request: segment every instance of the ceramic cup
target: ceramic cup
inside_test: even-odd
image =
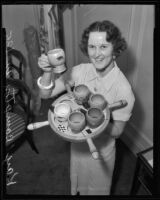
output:
[[[66,70],[65,61],[65,54],[63,50],[64,49],[58,48],[51,50],[48,51],[47,56],[48,56],[48,60],[51,66],[53,66],[53,72],[56,73],[61,73],[65,71]]]
[[[68,121],[68,125],[72,131],[74,133],[78,133],[82,131],[85,127],[86,123],[85,115],[81,112],[77,111],[73,111],[69,116]]]
[[[104,95],[98,94],[92,94],[89,99],[88,103],[90,106],[91,107],[95,107],[100,109],[103,110],[106,108],[107,104],[107,102],[103,96]]]
[[[82,84],[75,86],[75,87],[73,91],[77,104],[81,105],[86,102],[87,102],[89,98],[90,92],[89,88],[85,85],[83,84]]]
[[[92,128],[96,128],[102,124],[104,120],[104,114],[102,110],[98,108],[95,108],[91,107],[93,108],[89,108],[86,114],[86,119],[88,126]]]
[[[61,122],[67,121],[69,116],[71,112],[71,108],[69,104],[65,103],[59,103],[55,105],[54,112],[56,119]]]

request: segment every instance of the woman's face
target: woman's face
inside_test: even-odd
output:
[[[88,45],[88,53],[90,60],[93,64],[95,67],[97,71],[101,71],[112,66],[113,64],[113,47],[112,43],[106,41],[106,32],[92,32],[89,34]]]

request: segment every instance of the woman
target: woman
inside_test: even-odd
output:
[[[71,194],[75,196],[78,191],[82,195],[109,195],[111,186],[115,160],[115,139],[121,135],[127,122],[131,116],[135,98],[129,83],[117,65],[115,59],[120,55],[122,51],[126,49],[126,42],[121,36],[119,29],[111,22],[106,20],[105,21],[92,23],[89,27],[84,30],[80,46],[83,53],[89,57],[91,63],[81,64],[72,68],[70,85],[75,86],[81,84],[87,85],[91,92],[102,94],[110,104],[123,99],[127,101],[127,106],[123,108],[112,111],[111,121],[104,132],[94,140],[95,145],[100,155],[99,160],[94,160],[91,155],[88,148],[87,143],[71,143],[71,163],[70,167],[71,187]],[[65,90],[63,75],[56,79],[51,77],[52,68],[44,68],[49,65],[47,57],[43,55],[39,59],[39,66],[44,71],[43,76],[38,79],[38,84],[40,88],[41,98],[47,98],[56,95]]]

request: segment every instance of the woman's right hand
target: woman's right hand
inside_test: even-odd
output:
[[[38,59],[38,64],[41,69],[45,72],[51,72],[53,68],[52,69],[52,65],[51,67],[48,60],[48,57],[44,54],[42,54]]]

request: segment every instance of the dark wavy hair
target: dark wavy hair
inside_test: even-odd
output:
[[[105,21],[99,21],[92,23],[89,27],[85,29],[82,35],[82,37],[80,45],[79,45],[82,52],[87,56],[88,56],[88,41],[90,32],[106,32],[107,38],[106,36],[106,41],[111,42],[113,45],[113,54],[117,57],[127,48],[127,44],[125,40],[121,35],[121,33],[117,26],[116,26],[111,22],[107,20],[103,20]]]

